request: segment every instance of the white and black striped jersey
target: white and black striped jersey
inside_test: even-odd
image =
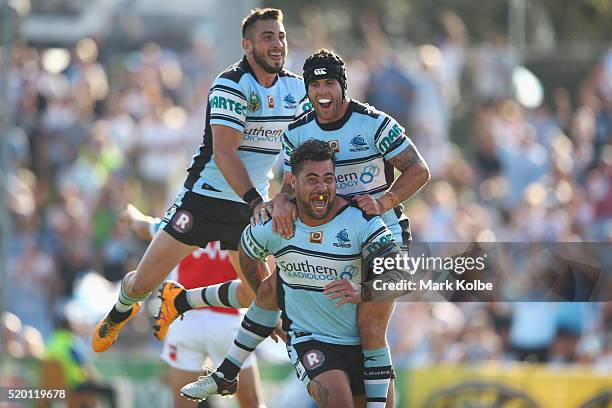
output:
[[[271,170],[282,148],[281,138],[288,124],[310,109],[302,78],[284,69],[278,75],[273,85],[267,88],[259,84],[249,63],[245,57],[218,76],[213,83],[208,98],[208,103],[203,141],[188,170],[189,174],[184,186],[195,193],[217,198],[240,202],[244,201],[233,191],[214,161],[211,125],[224,125],[243,132],[243,137],[237,152],[247,170],[252,183],[264,198],[268,199],[268,182],[272,175]]]

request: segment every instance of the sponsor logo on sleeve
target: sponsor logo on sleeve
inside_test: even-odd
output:
[[[399,125],[397,123],[393,125],[393,126],[389,131],[386,136],[382,138],[382,139],[379,143],[380,149],[381,151],[386,152],[390,146],[395,140],[396,138],[402,134],[402,131]]]
[[[246,233],[243,235],[245,238],[245,244],[248,248],[247,249],[251,251],[255,256],[261,259],[265,258],[266,257],[266,253],[255,243],[250,235],[251,234]]]
[[[219,109],[236,113],[238,115],[242,115],[246,109],[246,106],[230,98],[225,97],[220,95],[214,95],[210,100],[210,109]]]

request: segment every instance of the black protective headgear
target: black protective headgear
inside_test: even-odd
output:
[[[303,75],[306,91],[308,93],[308,84],[313,81],[330,78],[338,81],[342,89],[342,95],[344,99],[346,97],[347,83],[345,64],[343,60],[336,54],[331,51],[325,49],[321,49],[316,53],[307,58],[303,67]]]

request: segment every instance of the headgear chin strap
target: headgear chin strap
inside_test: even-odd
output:
[[[308,86],[310,82],[322,79],[333,79],[338,81],[342,89],[342,96],[345,98],[347,87],[347,80],[345,67],[343,62],[325,56],[321,56],[305,63],[303,69],[303,75],[306,91],[308,93]]]

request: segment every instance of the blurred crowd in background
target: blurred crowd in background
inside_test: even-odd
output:
[[[149,43],[136,50],[117,52],[88,37],[68,50],[45,50],[23,43],[14,46],[10,85],[10,101],[17,127],[10,133],[10,209],[13,232],[9,244],[9,312],[1,320],[9,330],[15,356],[40,352],[42,342],[52,332],[54,319],[79,295],[74,290],[85,276],[96,275],[115,283],[136,266],[145,246],[116,217],[129,201],[151,215],[162,215],[179,189],[202,134],[209,85],[220,70],[215,61],[215,44],[206,38],[195,38],[190,49],[176,50]],[[415,241],[612,241],[612,47],[595,57],[578,84],[546,90],[538,106],[526,106],[517,97],[516,71],[522,65],[521,56],[502,33],[493,33],[487,41],[473,43],[459,15],[448,11],[439,17],[446,34],[428,44],[409,44],[399,49],[391,47],[375,16],[365,13],[361,22],[367,40],[362,49],[345,49],[326,34],[325,27],[307,25],[299,29],[312,35],[291,37],[294,27],[288,26],[289,68],[300,74],[304,58],[322,46],[336,49],[347,61],[349,95],[390,114],[403,124],[431,168],[432,178],[428,185],[405,205]],[[441,362],[478,362],[491,359],[589,363],[612,372],[612,307],[608,304],[486,304],[398,303],[389,332],[396,367],[411,367]],[[149,331],[135,341],[149,343]],[[94,322],[99,316],[80,316],[83,320]]]

